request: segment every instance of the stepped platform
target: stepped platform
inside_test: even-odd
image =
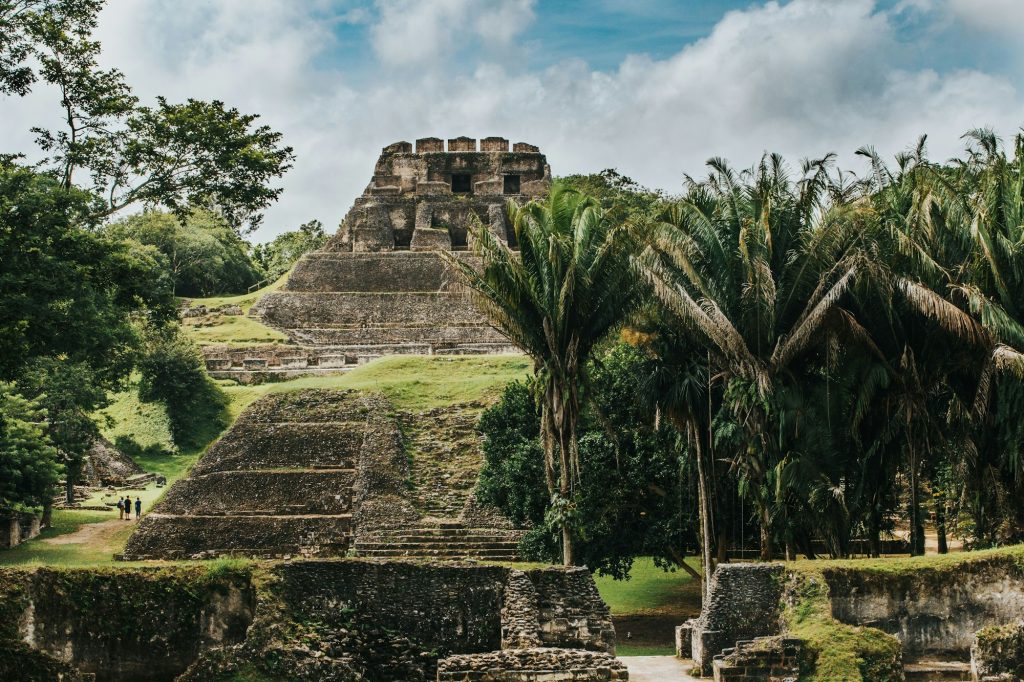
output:
[[[309,391],[269,396],[248,407],[230,430],[209,449],[186,478],[174,484],[153,512],[143,519],[127,544],[122,559],[182,559],[229,555],[262,557],[343,555],[350,546],[353,529],[352,512],[356,465],[365,434],[369,409],[365,398],[352,391]]]
[[[144,517],[127,543],[122,559],[197,559],[224,555],[266,558],[293,556],[341,556],[353,547],[363,556],[500,561],[516,561],[521,532],[494,511],[476,506],[471,493],[483,459],[473,426],[481,405],[472,404],[397,416],[389,402],[381,396],[353,391],[307,390],[267,396],[250,406],[194,466],[188,477],[174,484],[151,514]]]
[[[449,560],[471,559],[485,561],[515,562],[519,560],[518,543],[526,532],[521,530],[467,527],[461,524],[455,523],[434,527],[412,528],[383,531],[361,536],[354,545],[355,552],[361,557],[394,558],[427,558]]]

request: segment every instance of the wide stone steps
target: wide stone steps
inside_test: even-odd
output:
[[[907,682],[967,682],[972,679],[970,663],[961,661],[918,660],[907,663],[904,667],[905,678]]]
[[[359,556],[452,559],[474,559],[496,561],[515,561],[519,559],[518,545],[524,531],[501,530],[481,528],[471,528],[448,525],[443,527],[392,531],[359,538],[354,547]]]

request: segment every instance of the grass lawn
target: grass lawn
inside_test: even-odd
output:
[[[635,560],[628,580],[619,581],[606,576],[595,576],[599,593],[610,608],[617,631],[617,655],[624,656],[674,655],[674,628],[700,611],[700,584],[684,571],[666,572],[656,566],[651,558],[643,557]],[[689,564],[696,569],[700,567],[696,559],[690,559]]]
[[[287,335],[245,315],[225,315],[219,317],[217,324],[209,326],[200,326],[194,322],[195,318],[183,318],[182,327],[188,336],[199,345],[221,344],[281,343],[288,340]]]
[[[198,318],[183,318],[182,327],[195,342],[201,345],[217,343],[271,343],[288,341],[286,335],[247,316],[248,311],[258,298],[267,293],[280,289],[287,280],[290,271],[267,286],[249,293],[240,295],[206,298],[184,299],[194,306],[202,305],[211,308],[229,305],[239,305],[244,315],[224,315],[217,318],[217,324],[209,326],[198,326]]]
[[[300,378],[288,381],[251,386],[224,386],[231,399],[231,410],[233,418],[254,401],[271,393],[310,388],[356,389],[366,391],[381,392],[389,398],[396,410],[419,411],[456,403],[494,399],[509,381],[526,377],[530,370],[530,363],[524,356],[506,355],[502,356],[393,356],[381,358],[343,374]]]

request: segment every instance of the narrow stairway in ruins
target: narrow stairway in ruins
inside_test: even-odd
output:
[[[421,521],[402,528],[384,529],[358,535],[354,547],[359,557],[426,558],[444,560],[472,559],[476,560],[510,562],[520,560],[518,545],[526,531],[516,529],[496,511],[483,508],[474,501],[473,494],[483,462],[480,439],[475,426],[484,404],[469,403],[398,415],[406,450],[410,455],[410,499]]]

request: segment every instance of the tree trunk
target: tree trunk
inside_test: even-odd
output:
[[[909,461],[910,469],[910,507],[909,511],[910,529],[910,552],[912,556],[917,556],[923,553],[920,549],[923,544],[923,538],[919,536],[921,532],[920,517],[920,505],[918,489],[918,481],[916,453],[911,443],[909,447],[910,453]]]
[[[936,522],[938,554],[947,554],[948,550],[946,524],[945,503],[944,495],[940,494],[936,499]]]
[[[773,554],[770,524],[770,512],[766,501],[762,503],[761,511],[760,538],[760,559],[763,561],[773,561]]]
[[[880,558],[881,554],[881,531],[880,529],[881,523],[877,509],[873,507],[869,516],[869,553],[872,558]]]
[[[698,476],[698,489],[701,536],[701,552],[704,569],[704,578],[702,582],[702,596],[707,599],[710,580],[715,568],[715,564],[712,552],[712,529],[708,484],[705,469],[701,434],[697,426],[691,422],[690,426],[691,438],[695,448]]]
[[[72,477],[70,469],[68,469],[67,474],[65,490],[66,497],[66,501],[69,505],[74,503],[74,478]]]

